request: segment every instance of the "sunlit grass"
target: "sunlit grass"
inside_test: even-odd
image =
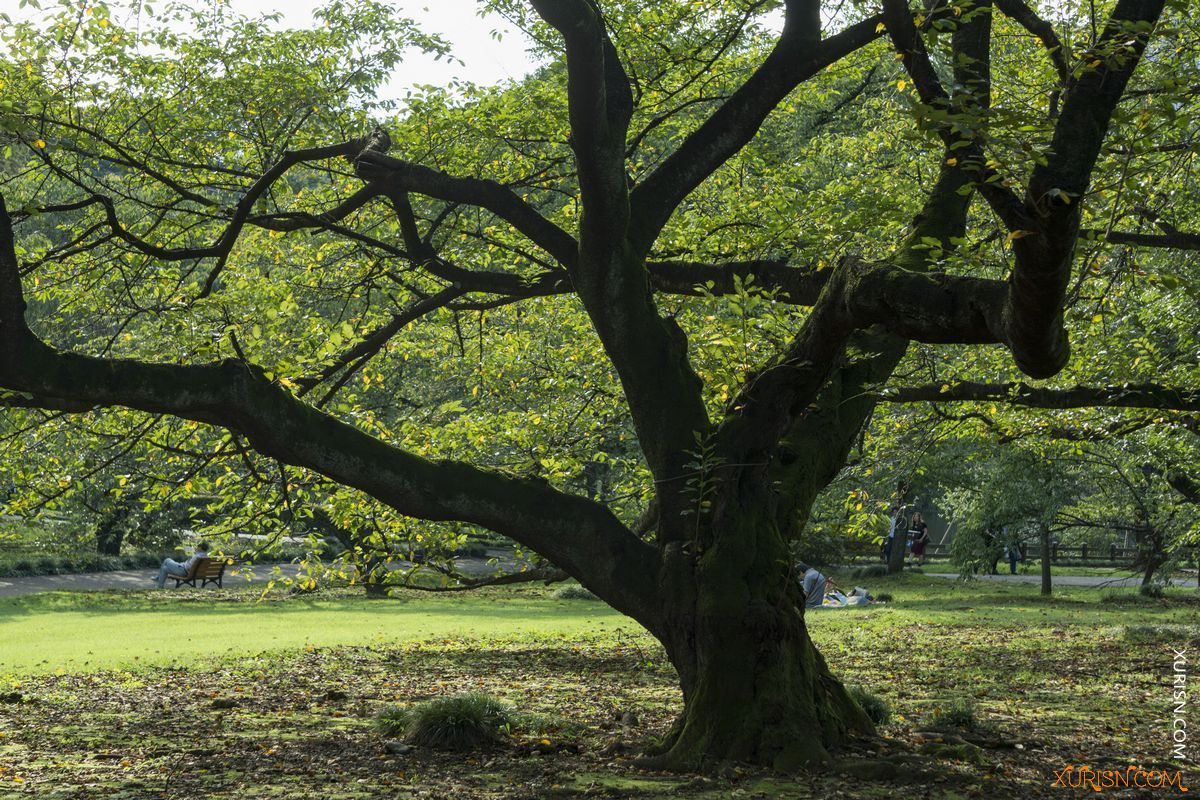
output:
[[[384,600],[347,596],[324,599],[297,598],[259,603],[245,593],[236,601],[209,592],[209,601],[181,602],[182,595],[99,593],[48,593],[0,601],[0,674],[57,671],[79,672],[144,665],[189,664],[208,658],[312,647],[374,643],[390,644],[441,637],[498,637],[528,634],[573,636],[607,630],[638,628],[637,624],[600,603],[579,601],[552,601],[535,594],[493,593],[447,596],[424,595]]]

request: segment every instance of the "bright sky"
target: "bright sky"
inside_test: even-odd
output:
[[[520,31],[498,15],[478,16],[480,4],[475,0],[392,0],[403,14],[415,20],[426,32],[439,34],[453,45],[453,55],[464,63],[439,61],[416,50],[408,57],[382,91],[381,95],[400,98],[407,88],[419,84],[443,85],[456,78],[482,84],[492,84],[526,75],[534,66],[526,52],[526,41]],[[324,0],[225,0],[227,7],[242,15],[253,16],[279,12],[282,16],[281,27],[312,27],[314,9],[324,4]],[[30,8],[20,9],[20,0],[0,0],[0,12],[8,13],[13,19],[27,19],[37,14]],[[58,2],[42,0],[43,7],[49,9]],[[491,35],[494,30],[504,34],[500,42]],[[214,0],[191,0],[195,3],[210,3]],[[152,5],[166,4],[160,0]]]
[[[465,63],[437,61],[431,56],[414,50],[380,94],[396,97],[402,96],[407,88],[419,84],[443,85],[456,78],[482,84],[494,84],[510,78],[521,78],[534,67],[526,51],[526,42],[520,31],[498,15],[478,16],[481,4],[473,0],[392,0],[402,13],[417,22],[425,32],[439,34],[453,45],[453,56]],[[253,15],[280,12],[283,16],[282,24],[286,27],[309,27],[313,25],[312,10],[324,4],[324,0],[227,0],[229,7],[239,13]],[[500,42],[492,37],[493,30],[504,34]],[[0,0],[0,5],[11,2],[19,0]]]

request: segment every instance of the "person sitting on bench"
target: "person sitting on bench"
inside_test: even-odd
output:
[[[169,558],[164,559],[160,568],[158,576],[155,580],[157,588],[163,589],[168,575],[183,576],[189,575],[191,571],[201,559],[209,557],[209,547],[207,541],[198,542],[194,554],[186,561],[181,563]]]

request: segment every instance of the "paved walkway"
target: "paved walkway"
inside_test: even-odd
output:
[[[1052,584],[1062,586],[1106,587],[1132,587],[1141,585],[1142,577],[1088,576],[1068,576],[1054,575],[1052,579]],[[1000,574],[998,575],[977,575],[978,580],[1007,583],[1041,584],[1040,574]],[[1175,586],[1196,586],[1195,578],[1175,578],[1171,583]],[[960,577],[958,573],[936,573],[924,572],[927,576],[951,579],[956,579]]]
[[[158,570],[126,570],[66,575],[0,578],[0,598],[18,596],[49,591],[141,590],[153,588]],[[239,566],[227,568],[223,584],[225,588],[236,588],[253,583],[262,584],[278,576],[273,571],[274,564],[260,564],[252,567]],[[489,563],[487,558],[459,558],[455,564],[464,574],[485,575],[495,571],[495,565]],[[297,564],[278,564],[285,577],[293,577],[300,571]],[[513,564],[509,553],[493,552],[491,556],[501,558],[502,565],[512,568]],[[411,566],[408,562],[397,562],[392,568],[403,568]],[[168,587],[173,588],[173,582],[168,581]]]
[[[0,578],[0,597],[12,597],[41,592],[52,591],[140,590],[153,588],[158,570],[122,570],[116,571],[47,576]],[[274,577],[271,565],[259,565],[252,569],[242,567],[227,570],[223,583],[226,588],[234,588],[250,583],[262,583]],[[294,576],[299,568],[294,564],[285,564],[280,566],[286,576]],[[168,587],[173,587],[173,582],[168,582]],[[237,571],[236,575],[232,574],[233,569]]]
[[[134,590],[152,588],[158,570],[123,570],[116,571],[67,575],[11,578],[0,578],[0,597],[12,597],[47,591],[71,591]],[[1107,587],[1135,587],[1141,584],[1141,577],[1081,576],[1053,576],[1053,584],[1060,586]],[[231,589],[251,583],[262,583],[275,577],[271,565],[258,565],[252,568],[238,567],[236,575],[226,572],[225,585]],[[1007,583],[1040,584],[1040,575],[1036,574],[977,575],[978,580]],[[465,558],[458,561],[458,567],[466,573],[482,575],[495,569],[483,558]],[[1175,578],[1171,585],[1196,587],[1196,578]],[[300,568],[293,564],[281,564],[281,570],[285,576],[294,577]],[[928,576],[949,579],[959,579],[959,573],[935,573],[925,572]]]

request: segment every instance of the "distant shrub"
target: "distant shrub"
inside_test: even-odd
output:
[[[34,563],[29,559],[22,558],[14,561],[8,564],[0,564],[0,576],[9,577],[22,577],[34,574]]]
[[[442,750],[464,751],[476,749],[498,742],[502,730],[511,724],[510,712],[506,706],[490,696],[479,693],[470,693],[453,697],[439,698],[407,708],[393,707],[386,709],[375,717],[376,728],[385,735],[398,737],[410,744]]]
[[[887,703],[880,697],[861,687],[852,686],[847,689],[850,696],[876,725],[886,724],[891,719],[891,710]]]
[[[157,568],[161,562],[160,556],[152,553],[140,553],[117,557],[104,555],[90,550],[69,556],[44,556],[37,558],[21,558],[8,562],[0,562],[0,577],[28,577],[50,575],[60,575],[108,571],[124,569]]]
[[[879,594],[872,597],[877,601],[884,603],[893,602],[894,598],[892,594],[887,592],[879,593]]]
[[[918,566],[912,566],[907,568],[908,572],[916,574],[924,574],[924,570]]]
[[[95,553],[82,556],[69,565],[71,571],[84,572],[96,572],[110,570],[120,567],[120,560],[116,558]]]
[[[601,599],[586,588],[579,585],[570,584],[560,587],[552,593],[551,597],[556,600],[588,600],[595,601]]]
[[[1163,587],[1157,584],[1148,584],[1140,587],[1138,593],[1143,597],[1154,599],[1162,599],[1165,595]]]
[[[857,568],[852,573],[852,577],[857,578],[873,578],[886,577],[888,573],[885,565],[879,564],[875,564]]]
[[[976,710],[973,704],[966,700],[958,699],[945,706],[936,709],[933,716],[933,725],[940,727],[953,727],[970,730],[977,726]]]

